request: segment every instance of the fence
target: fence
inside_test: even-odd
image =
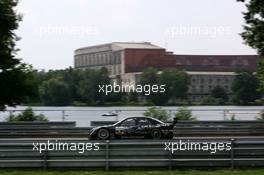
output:
[[[76,127],[75,122],[0,122],[0,138],[45,138],[49,137],[56,138],[68,137],[72,138],[88,138],[89,133],[92,127]],[[174,137],[195,136],[258,136],[264,136],[264,121],[179,121],[174,128]],[[93,126],[99,126],[107,124],[112,124],[114,121],[92,121],[91,124]]]
[[[187,141],[192,142],[205,142],[209,143],[224,142],[229,142],[233,148],[229,151],[219,151],[214,154],[210,153],[210,151],[199,151],[195,150],[183,151],[178,150],[173,152],[165,149],[165,143],[168,142],[180,143],[180,140],[145,140],[99,141],[99,151],[86,151],[83,153],[79,153],[76,151],[46,151],[42,153],[33,150],[32,142],[37,142],[34,140],[0,139],[0,167],[3,168],[65,168],[84,168],[103,169],[107,170],[111,169],[126,168],[132,169],[139,168],[150,168],[154,169],[161,168],[171,169],[185,167],[247,167],[251,166],[255,167],[260,166],[264,166],[264,140],[248,138],[233,140],[235,139],[212,139],[204,138],[202,139],[192,139]],[[73,142],[78,143],[87,143],[87,140],[60,140],[60,142],[67,143]],[[46,140],[38,140],[38,142],[46,142]],[[95,143],[94,141],[88,143]]]
[[[60,108],[56,108],[52,109],[46,108],[40,109],[36,107],[35,109],[33,108],[34,112],[38,113],[42,113],[48,117],[50,121],[76,121],[78,126],[89,126],[91,120],[119,120],[126,117],[131,116],[142,116],[145,111],[146,111],[147,107],[130,108],[128,107],[123,109],[122,107],[101,107],[89,109],[78,109],[77,107],[76,111],[73,106],[68,109]],[[208,108],[204,107],[202,109],[198,109],[194,107],[190,107],[194,116],[199,120],[229,120],[233,116],[239,120],[253,120],[261,114],[262,107],[254,107],[256,108],[248,107],[242,107],[232,108],[223,106],[216,109],[211,109],[209,106]],[[9,115],[19,113],[23,111],[22,109],[10,109],[5,112],[0,112],[0,120],[4,120],[8,118]],[[172,118],[178,109],[177,107],[164,107]],[[108,112],[111,111],[117,114],[117,116],[111,117],[104,117],[101,115]]]

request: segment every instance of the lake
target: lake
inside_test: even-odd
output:
[[[149,107],[74,107],[70,106],[66,107],[42,106],[33,107],[36,113],[41,113],[47,116],[50,121],[63,121],[63,112],[64,114],[64,121],[76,121],[77,126],[90,126],[90,121],[108,121],[108,120],[112,121],[116,120],[116,117],[105,117],[101,115],[111,111],[120,111],[118,116],[118,120],[131,116],[143,116],[144,111]],[[192,114],[199,120],[217,120],[230,119],[232,115],[235,115],[235,118],[241,120],[253,120],[259,116],[260,111],[264,109],[264,106],[191,106],[187,108],[189,108],[192,110]],[[171,116],[175,116],[174,115],[178,108],[178,106],[171,106],[167,107],[162,107],[170,112]],[[9,116],[9,112],[0,112],[0,120],[3,121]],[[23,110],[27,107],[23,106],[19,106],[15,108],[8,107],[7,110]],[[14,112],[15,114],[19,112]]]

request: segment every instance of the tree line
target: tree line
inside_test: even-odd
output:
[[[98,70],[84,69],[86,70],[69,68],[63,70],[38,71],[36,70],[32,72],[32,81],[34,88],[34,96],[27,97],[24,102],[25,104],[36,105],[64,106],[69,105],[106,105],[149,104],[162,105],[167,104],[169,100],[177,98],[182,99],[186,98],[189,82],[189,75],[182,71],[172,70],[165,70],[160,73],[159,71],[153,68],[149,68],[142,73],[139,84],[146,85],[159,85],[163,84],[166,85],[166,93],[152,93],[149,95],[144,95],[144,93],[138,93],[112,92],[108,95],[99,92],[99,86],[111,84],[111,83],[107,69],[103,68]]]
[[[67,105],[79,106],[90,106],[113,105],[161,105],[194,104],[189,98],[187,93],[190,85],[190,76],[186,72],[173,69],[168,69],[160,70],[153,68],[149,68],[143,71],[137,84],[143,85],[165,85],[166,92],[162,93],[150,93],[148,96],[143,93],[138,93],[112,92],[108,95],[99,92],[99,86],[111,84],[111,80],[108,73],[107,69],[103,68],[99,70],[67,68],[63,70],[37,71],[32,71],[31,82],[33,85],[34,96],[29,96],[22,102],[26,105],[69,106]],[[254,72],[242,71],[238,72],[232,84],[232,94],[227,94],[226,90],[220,86],[213,88],[209,95],[196,104],[222,105],[229,104],[249,105],[254,104],[261,103],[260,82]]]

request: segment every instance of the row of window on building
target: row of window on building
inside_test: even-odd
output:
[[[106,65],[121,64],[121,55],[120,53],[106,52],[104,53],[97,53],[89,54],[79,55],[75,56],[75,67],[95,66]]]
[[[206,84],[204,83],[213,84],[218,84],[223,83],[228,84],[233,81],[234,77],[235,76],[212,76],[208,77],[200,76],[192,76],[191,81],[192,84]]]
[[[190,90],[189,88],[189,93],[192,94],[200,93],[205,94],[210,94],[212,90],[217,86],[215,85],[191,85]],[[231,85],[218,85],[220,86],[228,93],[230,93],[231,89]]]

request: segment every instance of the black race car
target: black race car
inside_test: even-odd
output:
[[[122,120],[112,125],[103,126],[97,127],[92,129],[89,135],[90,140],[91,139],[100,139],[105,140],[113,138],[119,139],[124,138],[148,138],[157,139],[166,138],[170,139],[173,138],[173,128],[177,122],[177,120],[175,117],[173,123],[168,124],[154,118],[144,117],[130,117]]]

